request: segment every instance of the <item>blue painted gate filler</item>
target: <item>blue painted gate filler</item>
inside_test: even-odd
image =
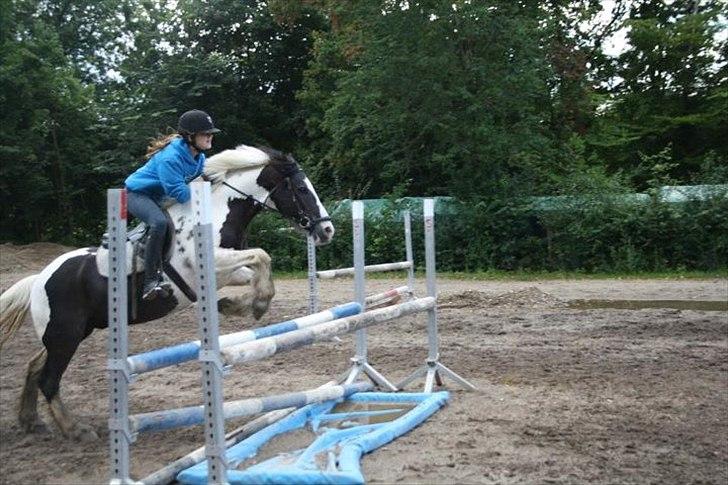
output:
[[[305,406],[281,420],[261,430],[227,450],[228,470],[227,477],[230,484],[361,484],[365,482],[360,463],[362,456],[390,442],[414,428],[440,409],[449,400],[449,393],[444,391],[433,393],[387,393],[375,392],[357,393],[342,400],[333,400]],[[276,436],[305,427],[315,433],[316,437],[308,447],[276,456],[242,470],[234,469],[246,460],[255,456],[259,449]],[[177,480],[183,484],[207,484],[207,462],[205,461],[178,473]]]

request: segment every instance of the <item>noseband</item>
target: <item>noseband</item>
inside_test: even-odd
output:
[[[322,217],[311,219],[306,215],[302,202],[297,195],[297,191],[292,186],[297,178],[303,183],[302,177],[303,171],[294,163],[286,165],[286,171],[282,170],[277,166],[272,166],[276,171],[283,176],[268,193],[264,201],[260,201],[253,196],[242,191],[224,181],[221,184],[240,194],[246,200],[251,202],[256,211],[266,210],[279,213],[283,216],[293,220],[297,223],[305,230],[311,234],[314,232],[316,225],[322,222],[331,221],[330,217]],[[297,211],[296,215],[290,216],[283,215],[279,210],[268,205],[268,201],[271,197],[285,183],[291,190],[293,201]]]

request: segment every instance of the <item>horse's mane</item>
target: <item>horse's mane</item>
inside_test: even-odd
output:
[[[270,164],[276,166],[279,172],[289,174],[298,170],[298,165],[292,155],[264,146],[255,147],[244,145],[239,145],[235,149],[225,150],[207,159],[205,163],[204,175],[215,184],[223,180],[227,176],[227,172],[235,170],[244,170]]]
[[[270,155],[264,151],[255,147],[243,145],[239,145],[234,149],[225,150],[208,158],[205,163],[204,175],[213,180],[224,178],[226,173],[231,170],[247,169],[257,167],[268,164],[271,159]]]

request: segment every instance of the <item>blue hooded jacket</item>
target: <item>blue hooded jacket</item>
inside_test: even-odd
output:
[[[165,196],[172,197],[182,204],[190,199],[190,190],[187,184],[202,173],[205,161],[204,152],[193,158],[186,142],[181,138],[176,138],[164,148],[151,157],[145,164],[134,172],[124,181],[128,190],[141,193],[149,196],[159,203]]]

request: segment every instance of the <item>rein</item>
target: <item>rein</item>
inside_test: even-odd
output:
[[[267,210],[280,213],[278,209],[268,206],[267,202],[273,193],[277,190],[279,186],[277,184],[269,193],[265,200],[262,202],[258,200],[253,196],[244,192],[224,181],[221,184],[231,189],[239,194],[243,196],[244,199],[252,202],[255,208],[263,210]]]
[[[261,202],[253,196],[244,192],[223,180],[221,184],[229,188],[235,192],[243,196],[244,199],[250,201],[257,210],[265,210],[281,214],[280,210],[269,206],[267,203],[270,198],[279,188],[282,183],[286,181],[290,182],[293,175],[300,172],[300,170],[287,175],[277,184],[273,188],[268,194],[265,200]],[[301,208],[294,191],[294,200],[298,209],[298,215],[300,219],[306,221],[306,224],[299,223],[308,233],[313,233],[315,226],[321,222],[331,221],[330,216],[311,219],[306,216]],[[204,180],[207,178],[203,176]]]

